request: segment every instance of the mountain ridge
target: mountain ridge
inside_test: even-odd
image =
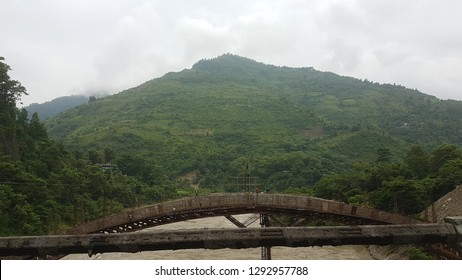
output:
[[[93,94],[83,94],[77,95],[61,96],[45,102],[41,103],[33,103],[29,105],[24,107],[30,114],[36,113],[39,115],[40,119],[45,120],[67,110],[78,106],[87,103],[90,99],[95,98],[99,98],[109,95],[104,93],[99,93],[95,95]]]
[[[312,183],[323,176],[337,169],[347,169],[353,162],[363,160],[370,161],[374,159],[376,148],[387,147],[398,158],[410,144],[419,144],[430,148],[442,143],[462,144],[460,127],[462,102],[439,100],[435,97],[400,86],[376,83],[308,68],[293,68],[268,65],[249,59],[227,54],[214,59],[199,61],[191,68],[148,81],[139,86],[70,110],[46,122],[50,135],[64,144],[77,149],[92,148],[99,150],[109,147],[123,154],[134,154],[150,160],[152,164],[162,167],[172,176],[198,170],[203,174],[226,170],[227,175],[241,173],[239,162],[246,161],[254,162],[256,173],[262,177],[271,177],[271,156],[284,168],[295,167],[291,161],[311,162],[308,168],[311,177],[298,174],[300,183]],[[317,134],[312,133],[318,127]]]

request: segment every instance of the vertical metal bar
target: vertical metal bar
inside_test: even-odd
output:
[[[261,249],[261,259],[264,260],[271,260],[271,247],[269,246],[262,246]],[[266,214],[262,213],[261,215],[260,213],[260,223],[261,227],[269,227],[269,216]]]

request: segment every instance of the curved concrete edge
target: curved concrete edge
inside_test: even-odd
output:
[[[125,225],[138,225],[137,223],[145,222],[151,219],[168,219],[170,216],[173,223],[176,217],[193,213],[197,214],[218,211],[221,213],[228,210],[231,212],[239,210],[243,213],[255,213],[264,210],[268,211],[275,210],[291,210],[330,214],[339,216],[343,216],[389,224],[414,224],[422,222],[412,218],[361,206],[352,205],[341,202],[312,197],[270,193],[219,193],[202,196],[189,197],[131,209],[128,209],[123,212],[100,218],[74,227],[67,231],[68,234],[75,234],[92,233]],[[155,226],[155,224],[145,226],[148,227]],[[165,221],[162,224],[169,222]]]

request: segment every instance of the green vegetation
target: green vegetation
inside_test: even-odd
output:
[[[376,160],[376,151],[380,148],[387,152],[380,161],[392,159],[399,161],[413,143],[428,151],[443,143],[462,145],[461,117],[462,101],[441,101],[434,97],[401,86],[383,85],[305,68],[276,67],[233,55],[224,55],[215,59],[199,61],[189,70],[169,74],[120,93],[68,111],[46,122],[51,136],[68,147],[75,149],[93,149],[102,154],[104,148],[111,148],[119,158],[134,157],[142,159],[171,179],[193,172],[198,172],[197,182],[203,188],[222,189],[233,180],[229,178],[249,173],[260,178],[261,185],[280,191],[293,187],[312,186],[322,178],[340,172],[353,171],[355,162],[372,162]],[[243,170],[242,165],[248,161],[251,170]]]
[[[378,161],[371,163],[357,163],[354,170],[323,178],[315,184],[314,188],[309,188],[311,194],[318,197],[338,200],[354,204],[367,205],[390,212],[398,212],[404,214],[417,214],[432,202],[453,189],[455,185],[462,183],[462,151],[454,145],[444,144],[437,147],[429,153],[425,152],[421,146],[416,145],[412,146],[401,161]],[[383,158],[383,148],[379,148],[376,155],[378,160]]]
[[[58,114],[71,108],[73,108],[88,102],[89,98],[88,96],[78,95],[74,95],[68,96],[59,97],[47,102],[40,104],[34,103],[24,108],[31,113],[37,113],[42,120],[45,120]]]
[[[427,253],[425,249],[425,248],[420,247],[412,246],[409,251],[409,259],[412,260],[433,260],[434,258],[434,257]]]
[[[70,226],[124,209],[178,196],[175,190],[181,188],[163,184],[160,177],[155,178],[159,181],[147,184],[137,178],[124,175],[115,164],[97,165],[90,161],[95,151],[88,151],[86,156],[79,152],[72,153],[67,151],[60,145],[49,139],[45,128],[38,118],[38,114],[34,113],[29,121],[26,109],[18,110],[15,103],[27,90],[17,81],[11,80],[8,74],[10,67],[0,60],[0,208],[0,236],[11,235],[32,235],[59,232]],[[105,150],[104,160],[111,161],[111,150]]]
[[[129,207],[193,193],[192,184],[199,187],[198,192],[237,191],[235,176],[257,176],[260,188],[275,191],[306,194],[410,214],[418,213],[423,207],[462,182],[462,153],[459,147],[462,143],[462,101],[445,101],[397,85],[384,85],[305,68],[276,67],[233,55],[224,55],[215,59],[198,61],[191,69],[169,74],[113,96],[93,100],[45,121],[46,131],[36,114],[29,121],[26,110],[18,111],[13,101],[9,103],[10,112],[1,116],[1,180],[0,234],[45,233]]]

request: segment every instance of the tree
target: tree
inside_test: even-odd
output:
[[[2,62],[5,59],[2,57],[0,57],[0,105],[9,104],[14,104],[20,99],[22,95],[27,95],[26,89],[22,86],[20,82],[15,80],[11,80],[7,72],[11,70],[10,66]]]
[[[88,157],[89,161],[93,164],[97,164],[102,162],[101,156],[99,155],[97,151],[93,150],[89,150],[88,153]]]
[[[406,155],[404,161],[408,168],[412,174],[412,176],[422,179],[429,175],[430,167],[430,158],[429,156],[420,145],[413,145]]]
[[[376,162],[379,163],[385,163],[390,162],[391,158],[391,154],[390,149],[389,149],[385,147],[381,147],[376,150]]]
[[[420,189],[418,189],[412,180],[408,180],[400,176],[384,182],[383,187],[371,193],[371,198],[375,207],[382,210],[404,214],[414,214],[419,212],[424,208],[425,202],[424,195]]]
[[[27,95],[26,89],[22,86],[20,82],[11,79],[7,72],[11,70],[10,66],[2,62],[4,58],[0,56],[0,153],[4,154],[16,160],[19,159],[19,152],[18,143],[16,137],[16,132],[17,128],[16,121],[16,113],[17,115],[16,103],[22,95]]]
[[[97,98],[94,96],[90,96],[88,102],[90,104],[91,104],[97,101]]]
[[[462,161],[461,157],[456,159],[448,160],[439,168],[437,176],[437,184],[435,184],[432,194],[435,198],[438,198],[453,190],[455,186],[462,183]]]
[[[0,184],[0,235],[12,235],[16,234],[31,235],[44,234],[44,228],[39,217],[35,212],[31,204],[27,200],[27,196],[21,193],[16,192],[12,187]]]
[[[450,144],[441,144],[443,145],[439,145],[436,149],[432,151],[431,156],[431,167],[433,172],[438,172],[439,168],[443,166],[447,161],[459,158],[460,159],[462,159],[462,154],[460,150],[458,149],[456,145]]]
[[[45,128],[43,124],[41,123],[37,112],[34,112],[31,118],[30,123],[30,132],[31,136],[35,139],[46,139],[48,138],[46,129]]]
[[[112,149],[108,148],[105,148],[104,151],[104,159],[106,163],[109,163],[115,160],[115,153]]]

